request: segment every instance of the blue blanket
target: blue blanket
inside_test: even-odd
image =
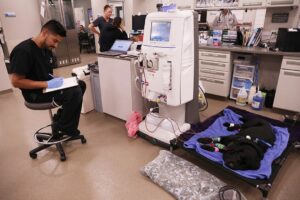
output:
[[[222,157],[222,153],[218,152],[210,152],[202,149],[197,141],[198,138],[207,137],[215,137],[232,135],[237,133],[237,131],[229,132],[222,124],[226,122],[233,123],[237,123],[241,124],[242,123],[239,119],[242,117],[229,109],[224,109],[223,113],[224,115],[215,120],[215,121],[210,127],[203,131],[195,135],[187,141],[183,143],[186,148],[195,149],[197,153],[198,153],[208,158],[213,161],[223,165],[226,168],[231,169],[226,166]],[[289,138],[289,133],[287,128],[278,127],[276,126],[272,126],[276,137],[276,140],[273,146],[267,150],[262,161],[259,169],[257,170],[231,170],[238,174],[245,177],[255,179],[264,179],[269,178],[272,172],[272,162],[281,155],[284,150],[287,146]]]

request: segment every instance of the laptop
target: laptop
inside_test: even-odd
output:
[[[101,52],[100,51],[100,55],[104,55],[115,56],[123,54],[127,54],[127,52],[129,49],[132,43],[132,41],[130,40],[115,40],[115,41],[109,51]]]

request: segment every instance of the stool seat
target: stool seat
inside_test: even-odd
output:
[[[25,103],[24,103],[26,107],[32,110],[48,110],[51,120],[51,124],[42,128],[35,132],[34,137],[35,141],[41,145],[37,147],[29,152],[29,154],[32,159],[36,159],[37,157],[37,153],[53,145],[55,145],[60,155],[61,162],[66,160],[66,156],[63,148],[62,143],[74,140],[81,140],[82,144],[86,143],[86,139],[83,135],[71,136],[66,136],[58,139],[54,139],[53,136],[53,115],[51,109],[62,106],[57,104],[53,101],[54,102],[36,103],[32,103],[25,101]],[[50,126],[51,128],[51,133],[40,132],[44,129],[48,127]]]
[[[52,109],[60,106],[58,105],[54,102],[37,103],[32,103],[25,101],[25,103],[24,103],[27,108],[34,110],[45,110]]]

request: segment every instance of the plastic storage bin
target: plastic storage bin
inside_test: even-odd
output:
[[[93,97],[94,107],[97,112],[103,112],[103,110],[101,96],[100,82],[99,77],[99,71],[95,70],[91,70],[90,77],[91,75],[91,81],[92,91]]]
[[[245,87],[248,94],[254,79],[255,67],[254,65],[235,64],[234,66],[234,70],[233,74],[231,87],[230,96],[231,99],[236,99],[238,93],[241,88]]]
[[[83,100],[81,112],[82,113],[84,114],[93,110],[94,109],[94,105],[92,95],[91,82],[90,73],[88,69],[88,65],[80,67],[75,68],[72,70],[72,74],[73,76],[77,76],[78,79],[84,81],[86,85],[86,90],[83,97]]]

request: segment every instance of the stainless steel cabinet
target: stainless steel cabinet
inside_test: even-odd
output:
[[[39,0],[41,9],[42,8],[41,12],[42,16],[41,17],[42,24],[46,23],[49,19],[55,19],[61,23],[66,27],[67,31],[67,36],[59,45],[54,51],[57,58],[57,63],[58,67],[73,64],[80,63],[80,52],[77,31],[75,28],[75,23],[73,9],[73,5],[72,0]]]

